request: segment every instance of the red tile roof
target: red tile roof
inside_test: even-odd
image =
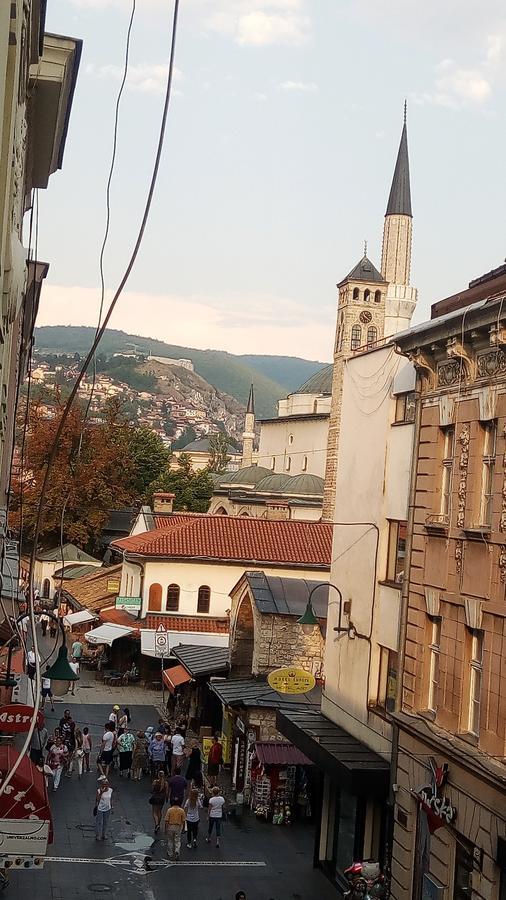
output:
[[[180,685],[188,682],[192,680],[192,677],[182,665],[177,665],[169,669],[165,669],[162,674],[163,680],[166,686],[167,686],[171,693],[175,693],[175,689]]]
[[[139,621],[124,610],[112,608],[108,608],[100,611],[99,616],[102,623],[116,624],[134,628],[138,634],[139,627],[142,627]]]
[[[246,517],[185,514],[181,513],[165,520],[164,527],[113,542],[112,547],[148,558],[210,559],[243,562],[249,564],[271,564],[292,567],[329,568],[331,560],[332,526],[326,523],[298,521],[275,521]]]
[[[227,634],[229,633],[229,622],[228,618],[186,616],[155,614],[148,613],[142,627],[149,629],[156,629],[160,624],[164,625],[167,631],[197,632]]]

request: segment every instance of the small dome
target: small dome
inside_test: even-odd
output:
[[[291,393],[298,394],[302,393],[307,394],[332,394],[333,364],[330,364],[317,372],[313,375],[297,389]]]
[[[324,479],[318,475],[302,473],[298,475],[290,477],[290,483],[286,486],[285,491],[291,494],[317,496],[323,496],[324,490]]]
[[[267,476],[271,474],[271,471],[265,467],[259,466],[246,466],[230,474],[225,483],[248,485],[258,485],[259,482]],[[221,482],[224,483],[225,479],[221,478]]]
[[[257,485],[257,491],[264,493],[282,493],[286,492],[286,487],[292,480],[290,476],[278,473],[278,474],[269,473],[266,477],[261,480]]]

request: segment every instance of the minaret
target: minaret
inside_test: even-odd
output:
[[[251,384],[245,418],[245,423],[243,435],[242,457],[241,462],[241,468],[251,466],[253,461],[253,446],[255,435],[254,431],[255,423],[254,396],[254,391],[253,384]]]
[[[389,285],[387,292],[385,307],[385,322],[384,333],[386,337],[409,327],[417,298],[417,291],[410,286],[411,253],[412,245],[412,214],[407,129],[407,106],[405,102],[404,107],[404,120],[394,173],[386,210],[384,225],[381,270],[384,279]]]

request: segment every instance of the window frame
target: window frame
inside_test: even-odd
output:
[[[368,347],[374,345],[378,340],[378,329],[376,325],[372,324],[367,327],[366,338],[366,344]],[[374,337],[371,337],[372,332],[374,335]]]
[[[179,612],[180,596],[180,585],[174,583],[170,583],[167,588],[166,595],[166,600],[165,604],[166,612]],[[169,593],[173,589],[177,589],[177,601],[171,601],[172,605],[169,605]]]
[[[427,688],[427,710],[435,715],[437,714],[439,702],[440,682],[441,667],[440,669],[441,654],[442,618],[439,616],[429,616],[431,633],[429,647],[428,685]]]
[[[440,515],[447,517],[449,522],[451,517],[452,495],[453,472],[455,457],[455,428],[453,424],[442,429],[444,438],[443,447],[443,454],[441,462],[442,469],[441,476]]]
[[[398,652],[382,645],[378,645],[380,653],[379,659],[376,700],[373,708],[378,711],[383,715],[390,715],[395,709],[395,703],[399,672],[398,665]],[[395,673],[394,677],[391,673]]]
[[[480,730],[482,697],[483,679],[483,655],[484,635],[483,631],[474,628],[471,632],[471,637],[469,657],[469,684],[468,699],[467,722],[467,733],[479,738]]]
[[[210,610],[211,594],[211,589],[209,585],[201,585],[198,590],[197,601],[197,613],[205,614],[209,614]],[[202,599],[201,594],[202,591],[207,591],[206,604],[207,608],[203,609],[200,608]]]
[[[494,486],[494,473],[497,448],[497,423],[495,419],[487,422],[480,423],[483,434],[482,457],[482,466],[480,494],[479,526],[491,530],[492,525]]]
[[[356,350],[362,346],[362,329],[360,324],[356,323],[351,327],[350,348],[352,350]]]
[[[401,590],[406,571],[406,556],[407,522],[404,520],[400,520],[388,519],[389,530],[388,535],[387,559],[385,581],[386,583]],[[401,573],[397,571],[398,565],[398,561],[401,557],[404,561],[404,566],[402,573],[402,579],[398,577]],[[404,539],[404,554],[402,558],[399,553],[399,540]],[[404,529],[404,537],[400,534],[402,526]]]
[[[402,392],[396,395],[395,400],[396,401],[394,423],[397,424],[412,424],[415,419],[416,397],[416,392],[414,390]],[[412,415],[408,415],[408,408],[412,411]]]

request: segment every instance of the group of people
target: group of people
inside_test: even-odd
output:
[[[58,725],[50,736],[45,726],[34,731],[30,745],[29,753],[31,761],[45,772],[47,781],[52,778],[54,791],[58,790],[63,772],[70,778],[76,765],[78,778],[82,778],[83,772],[91,772],[90,761],[92,749],[92,739],[88,727],[78,728],[72,718],[70,710],[66,709]]]

